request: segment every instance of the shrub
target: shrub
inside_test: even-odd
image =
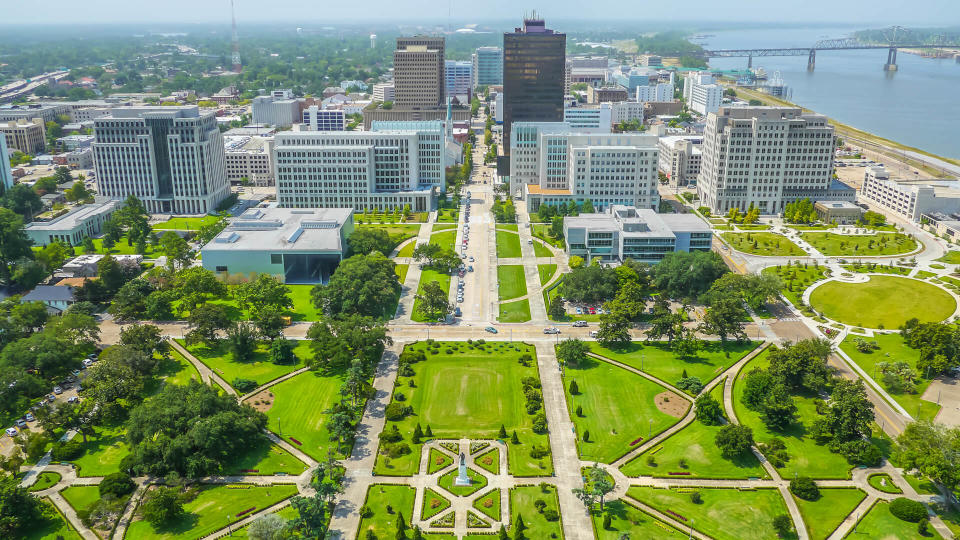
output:
[[[926,508],[922,503],[903,497],[899,497],[890,504],[889,509],[893,515],[902,520],[912,522],[918,522],[923,519],[926,519],[928,515]]]
[[[401,441],[403,437],[399,430],[397,425],[393,424],[391,429],[383,430],[380,435],[381,440],[387,443],[393,443]]]
[[[548,432],[547,423],[546,415],[542,412],[538,412],[534,418],[533,425],[533,429],[535,433],[542,434]]]
[[[533,445],[529,453],[531,457],[535,459],[539,459],[546,456],[550,454],[550,450],[548,446]]]
[[[697,377],[683,377],[676,382],[676,387],[693,395],[699,394],[703,388],[703,382]]]
[[[779,537],[784,537],[788,536],[792,529],[793,524],[791,518],[785,514],[781,514],[774,517],[772,524]]]
[[[538,512],[543,513],[544,509],[546,508],[547,504],[543,499],[536,499],[533,504],[535,508],[536,508]]]
[[[247,393],[255,389],[258,385],[255,381],[248,379],[241,378],[237,377],[231,381],[231,385],[238,391],[242,393]]]
[[[612,524],[612,519],[609,513],[605,514],[603,520],[602,525],[605,530],[609,530],[611,528]]]
[[[68,442],[60,443],[56,443],[53,448],[51,453],[54,460],[59,461],[64,461],[74,459],[83,454],[84,450],[83,444],[79,437],[76,437]]]
[[[408,408],[401,403],[393,402],[386,406],[385,411],[385,418],[390,421],[397,421],[402,420],[406,415],[407,409]]]
[[[799,498],[810,501],[814,501],[820,498],[819,488],[811,478],[803,476],[805,477],[796,477],[790,481],[790,491]]]
[[[544,518],[548,521],[555,522],[559,520],[560,518],[558,511],[552,508],[546,509],[543,513]]]
[[[382,453],[391,458],[396,458],[411,453],[411,450],[407,444],[403,442],[398,442],[396,443],[392,443],[384,444],[383,447]]]
[[[701,504],[702,502],[702,497],[699,491],[695,491],[690,493],[690,501],[695,504]]]
[[[840,451],[852,465],[863,465],[869,467],[879,466],[882,460],[882,452],[877,446],[865,440],[859,440],[849,441],[840,445]]]
[[[106,476],[99,485],[99,493],[101,497],[112,496],[118,498],[130,493],[136,488],[135,483],[131,480],[127,474],[121,472],[117,472]]]

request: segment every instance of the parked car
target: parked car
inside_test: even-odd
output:
[[[586,321],[585,321],[579,320],[581,321],[575,321],[572,326],[575,327],[587,327],[588,325]]]
[[[25,428],[27,425],[25,420],[21,418],[16,420],[16,426],[20,428]]]
[[[75,403],[79,402],[79,397],[77,396],[72,396],[66,401],[69,403]]]
[[[54,394],[56,394],[58,395],[63,393],[63,388],[62,388],[59,386],[55,386],[53,389]]]
[[[468,272],[473,272],[474,270],[473,266],[472,265],[468,266]]]
[[[454,315],[457,317],[461,317],[462,315],[462,313],[460,307],[456,307],[454,311]]]
[[[598,334],[598,331],[594,330],[589,332],[589,337],[594,338],[596,338]]]
[[[53,394],[51,394],[47,396],[47,400],[50,402],[54,402],[56,400],[56,396]]]
[[[560,332],[559,328],[553,327],[549,327],[551,328],[545,328],[543,331],[544,334],[559,334]]]
[[[28,411],[25,415],[25,417],[26,421],[31,422],[35,420],[35,418],[33,414],[29,412]]]
[[[6,434],[11,437],[15,437],[18,433],[17,429],[13,427],[9,427],[5,431]]]
[[[583,314],[583,309],[579,307],[576,307],[575,309],[575,313],[579,315],[582,314]]]
[[[498,332],[499,331],[495,328],[491,326],[489,326],[484,329],[484,330],[490,333],[497,334]]]

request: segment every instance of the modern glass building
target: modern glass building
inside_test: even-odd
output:
[[[565,35],[546,28],[544,20],[532,18],[523,20],[523,28],[516,28],[514,32],[504,34],[503,43],[504,131],[504,150],[507,158],[497,164],[501,175],[508,175],[511,127],[515,121],[544,122],[562,122],[565,73]]]
[[[472,56],[473,66],[473,84],[474,88],[481,86],[500,85],[503,83],[503,50],[499,47],[479,47]]]
[[[472,76],[473,66],[472,62],[466,61],[460,61],[446,60],[445,65],[446,95],[451,97],[462,96],[470,96],[472,87]]]

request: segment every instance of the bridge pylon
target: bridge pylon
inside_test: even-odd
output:
[[[815,68],[816,58],[816,49],[811,49],[809,52],[808,58],[807,71],[813,72]]]
[[[890,47],[888,50],[888,56],[887,61],[884,65],[884,71],[897,71],[898,67],[896,62],[897,62],[897,47]]]

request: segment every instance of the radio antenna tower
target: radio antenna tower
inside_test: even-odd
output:
[[[239,51],[239,43],[236,24],[234,5],[234,0],[231,0],[232,33],[232,57],[233,71],[239,74],[242,70],[242,66]]]

